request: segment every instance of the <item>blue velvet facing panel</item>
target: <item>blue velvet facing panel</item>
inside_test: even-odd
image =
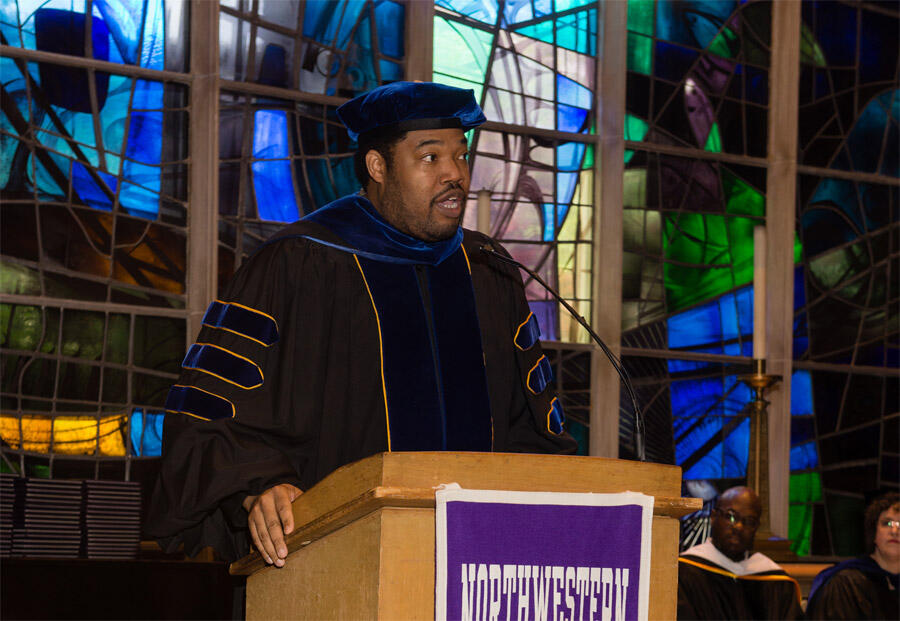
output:
[[[264,380],[261,370],[257,364],[248,359],[217,346],[203,343],[195,343],[190,348],[182,364],[184,368],[196,369],[238,386],[245,389],[251,389],[261,386]]]
[[[492,444],[491,413],[473,290],[464,254],[458,250],[438,265],[415,266],[357,258],[378,313],[383,348],[384,378],[388,409],[391,451],[420,450],[490,451]]]
[[[233,404],[225,398],[191,386],[173,385],[167,396],[165,407],[166,411],[172,413],[181,413],[205,420],[211,421],[234,417],[235,411]]]
[[[228,331],[257,342],[267,347],[277,342],[279,337],[277,324],[274,318],[262,312],[234,303],[227,303],[216,300],[211,303],[202,321],[203,325]]]
[[[86,57],[85,35],[86,31],[86,16],[82,13],[60,9],[42,8],[34,12],[35,41],[38,50],[80,57]],[[50,104],[62,107],[70,111],[92,113],[88,72],[84,69],[46,63],[38,63],[41,89]],[[109,31],[103,19],[92,15],[91,22],[91,38],[93,58],[99,60],[109,60]],[[109,80],[109,74],[97,71],[93,76],[98,109],[102,109],[107,99]]]
[[[518,328],[514,340],[516,347],[522,351],[526,351],[535,345],[541,335],[540,328],[536,316],[531,312],[528,317]]]
[[[550,432],[558,435],[562,433],[564,428],[565,418],[563,408],[557,396],[551,402],[551,408],[548,414],[548,428]]]
[[[539,394],[544,391],[548,384],[553,378],[553,372],[550,364],[546,357],[542,355],[533,368],[528,372],[527,383],[529,390],[535,394]]]

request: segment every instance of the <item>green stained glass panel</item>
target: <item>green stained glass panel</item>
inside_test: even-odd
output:
[[[707,141],[704,146],[704,150],[714,152],[721,152],[722,148],[721,138],[719,132],[718,124],[713,124],[708,135]]]
[[[548,20],[517,29],[514,32],[542,41],[549,43],[554,43],[553,21]]]
[[[434,56],[433,69],[435,73],[454,78],[464,84],[457,84],[466,88],[477,88],[476,99],[480,100],[481,88],[483,84],[493,41],[492,33],[440,18],[436,18],[434,24],[434,32],[435,50],[442,50]]]
[[[652,39],[648,37],[643,36],[629,32],[627,36],[627,70],[647,75],[651,75],[652,71]]]
[[[665,218],[664,249],[666,261],[664,272],[667,296],[667,309],[671,312],[677,311],[722,294],[737,286],[751,282],[753,274],[753,227],[757,222],[748,218],[731,217],[709,214],[684,213],[677,215],[670,215]]]
[[[765,198],[762,193],[753,188],[746,182],[726,168],[720,168],[720,174],[723,191],[725,196],[727,213],[735,215],[744,215],[761,217],[765,215]]]
[[[723,27],[719,34],[713,39],[708,48],[711,53],[727,58],[734,58],[737,54],[739,49],[740,41],[733,31],[727,27]]]
[[[625,140],[632,141],[641,141],[645,136],[649,126],[647,122],[634,115],[626,114],[624,132],[625,130]]]
[[[631,32],[636,32],[652,36],[654,33],[654,8],[655,0],[628,0],[627,22],[628,28]]]
[[[804,504],[802,505],[791,505],[789,508],[789,518],[788,537],[791,543],[791,549],[796,555],[805,556],[810,553],[810,548],[812,528],[812,521],[813,509],[812,505]],[[791,478],[791,486],[793,486],[793,475]]]
[[[816,472],[806,472],[808,473],[791,474],[789,486],[789,501],[791,504],[800,503],[809,503],[820,502],[822,499],[821,475]]]
[[[824,67],[826,64],[825,56],[814,35],[806,24],[801,24],[801,63],[811,64]]]

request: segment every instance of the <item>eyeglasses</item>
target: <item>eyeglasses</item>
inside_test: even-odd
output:
[[[894,528],[900,528],[900,520],[886,519],[879,522],[880,526],[885,527],[889,529]]]
[[[739,523],[748,528],[756,528],[759,526],[759,522],[758,518],[751,516],[742,516],[731,509],[726,510],[716,509],[715,512],[729,521],[732,525],[736,525]]]

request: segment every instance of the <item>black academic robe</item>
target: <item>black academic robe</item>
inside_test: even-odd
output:
[[[900,589],[898,585],[899,574],[892,574],[884,570],[868,555],[840,563],[820,573],[814,581],[810,593],[807,614],[808,619],[830,619],[851,620],[864,619],[893,620],[900,619]]]
[[[707,559],[687,554],[679,558],[677,615],[679,620],[749,620],[804,619],[804,614],[801,605],[799,588],[796,582],[780,569],[745,575],[737,575]]]
[[[379,252],[390,254],[390,242],[379,237],[385,230],[395,239],[398,233],[379,219],[368,201],[355,197],[338,200],[341,219],[359,209],[377,225],[371,236],[378,243],[338,236],[327,220],[307,218],[284,229],[240,268],[222,296],[210,307],[197,340],[185,360],[183,371],[167,402],[161,471],[151,502],[147,531],[169,551],[183,543],[188,554],[210,545],[227,561],[250,552],[242,500],[285,481],[305,490],[341,466],[387,450],[480,450],[505,452],[574,453],[577,444],[561,427],[562,407],[545,383],[549,366],[543,356],[518,271],[478,250],[491,239],[470,230],[429,278],[439,281],[444,266],[456,265],[453,278],[462,272],[468,285],[451,284],[466,295],[453,296],[435,286],[410,300],[382,300],[401,279],[414,288],[425,267],[378,263]],[[429,382],[417,360],[440,346],[445,378],[437,389],[440,405],[435,407]],[[406,320],[414,333],[443,322],[451,337],[406,350]],[[443,305],[425,314],[426,325],[404,312],[441,301]],[[417,411],[439,408],[441,426],[416,419]],[[454,310],[455,298],[470,299],[474,309]],[[407,371],[391,378],[391,358]],[[369,249],[356,254],[347,250],[361,246]],[[460,315],[475,324],[458,325]],[[406,407],[405,419],[394,413]]]

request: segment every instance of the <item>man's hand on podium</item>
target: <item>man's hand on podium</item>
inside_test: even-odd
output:
[[[270,488],[258,496],[247,496],[242,503],[244,508],[248,511],[248,524],[253,543],[267,563],[280,567],[284,565],[288,552],[284,536],[294,530],[294,524],[291,503],[304,492],[291,484],[283,483]]]

